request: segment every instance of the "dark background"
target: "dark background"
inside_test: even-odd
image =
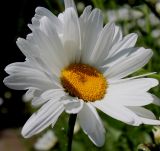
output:
[[[25,58],[16,45],[16,38],[21,37],[25,38],[26,34],[30,32],[27,26],[27,24],[31,22],[31,19],[34,15],[35,8],[38,6],[45,6],[46,8],[46,4],[44,0],[15,0],[13,1],[3,1],[3,3],[1,6],[1,38],[1,53],[0,66],[1,64],[0,71],[0,96],[4,101],[2,105],[1,107],[0,105],[0,129],[2,129],[10,127],[17,127],[22,126],[29,116],[29,115],[25,113],[25,105],[23,101],[22,100],[22,95],[26,92],[22,91],[18,91],[12,90],[8,88],[3,84],[3,80],[7,75],[4,70],[5,66],[13,62],[24,61],[24,57]],[[11,96],[9,98],[5,98],[6,93],[10,93]]]

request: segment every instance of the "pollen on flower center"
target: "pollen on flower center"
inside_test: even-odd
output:
[[[80,99],[82,99],[86,102],[93,102],[97,100],[101,100],[104,96],[106,91],[107,86],[107,82],[104,76],[95,68],[85,64],[71,64],[66,68],[62,70],[61,75],[61,82],[64,88],[68,91],[70,95],[77,97]]]

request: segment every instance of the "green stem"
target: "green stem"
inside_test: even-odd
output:
[[[77,114],[70,114],[69,121],[68,125],[69,123],[68,133],[68,144],[67,151],[71,151],[72,149],[72,144],[73,134],[75,122],[76,122]]]

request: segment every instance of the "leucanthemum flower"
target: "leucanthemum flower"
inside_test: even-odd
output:
[[[27,94],[33,95],[32,106],[41,108],[31,116],[22,129],[22,135],[27,138],[40,132],[50,125],[54,126],[62,112],[66,112],[70,114],[77,114],[78,121],[83,130],[89,137],[95,145],[102,146],[105,141],[105,130],[98,114],[96,108],[114,118],[127,124],[136,126],[143,124],[159,125],[160,121],[156,119],[153,113],[142,106],[152,103],[159,105],[159,101],[157,97],[147,92],[149,89],[158,85],[158,80],[151,78],[144,78],[140,77],[124,78],[142,67],[148,62],[152,55],[152,51],[149,49],[134,47],[137,39],[137,34],[133,33],[123,37],[120,28],[113,23],[109,23],[103,27],[103,19],[100,9],[91,10],[91,6],[86,7],[79,18],[73,0],[65,0],[65,11],[56,17],[47,9],[40,7],[36,8],[36,13],[32,20],[32,24],[28,24],[33,33],[27,35],[27,39],[18,38],[17,45],[26,57],[25,62],[19,62],[8,65],[5,70],[10,75],[3,80],[8,87],[19,90],[24,90],[28,89]]]

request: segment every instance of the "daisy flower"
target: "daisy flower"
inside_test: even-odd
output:
[[[160,121],[156,120],[155,116],[151,111],[142,107],[151,103],[159,105],[159,101],[157,97],[147,92],[149,89],[158,85],[158,80],[151,78],[145,78],[142,76],[129,78],[125,78],[145,65],[149,60],[153,54],[150,49],[140,48],[134,47],[137,39],[137,34],[133,33],[123,37],[120,28],[113,23],[108,23],[103,28],[103,19],[101,11],[98,9],[91,10],[91,6],[86,7],[80,17],[78,17],[76,8],[73,0],[65,0],[65,10],[56,17],[47,9],[40,7],[36,8],[35,15],[32,19],[32,24],[28,25],[32,32],[25,39],[18,38],[17,43],[18,47],[26,57],[25,62],[18,62],[8,65],[4,70],[10,75],[4,79],[4,83],[10,88],[18,90],[24,90],[28,89],[27,94],[33,96],[32,103],[33,107],[41,107],[38,111],[31,116],[22,129],[22,135],[26,138],[30,137],[42,131],[50,125],[54,126],[62,112],[66,112],[69,114],[77,114],[78,121],[82,129],[96,146],[102,146],[105,141],[105,130],[96,109],[100,110],[110,116],[127,124],[136,126],[143,124],[159,125]]]

